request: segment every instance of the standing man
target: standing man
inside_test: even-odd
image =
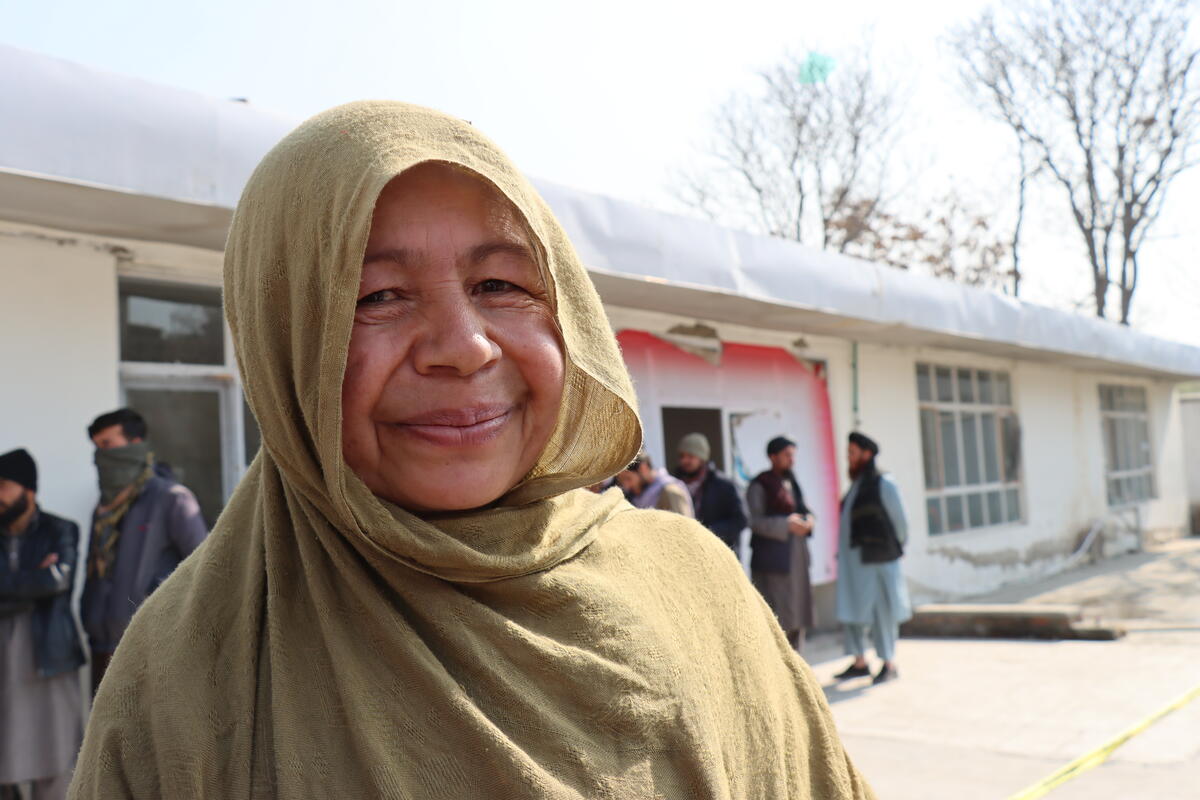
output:
[[[97,417],[87,430],[96,448],[95,457],[101,496],[94,514],[86,580],[82,602],[82,620],[93,652],[92,677],[94,694],[125,629],[137,608],[202,541],[208,533],[195,494],[155,467],[155,461],[146,438],[148,433],[146,422],[135,410],[124,408]]]
[[[690,433],[682,438],[677,446],[678,458],[675,476],[683,481],[690,493],[697,520],[715,534],[738,555],[741,533],[747,525],[747,518],[735,485],[717,470],[715,465],[709,461],[711,453],[709,441],[702,433]]]
[[[867,629],[871,631],[875,652],[884,663],[872,681],[877,684],[899,677],[894,661],[895,645],[901,623],[911,618],[911,608],[899,561],[907,538],[907,521],[899,489],[890,476],[879,472],[875,460],[880,447],[868,436],[855,432],[850,435],[847,457],[852,484],[843,499],[839,540],[839,571],[836,594],[837,617],[845,627],[845,652],[855,657],[853,663],[835,677],[840,679],[869,676],[870,672],[865,657]]]
[[[690,494],[682,482],[668,474],[666,470],[653,468],[649,455],[643,452],[627,467],[616,476],[617,481],[634,507],[645,509],[656,509],[670,511],[689,517],[695,516]]]
[[[766,451],[772,467],[754,478],[747,491],[751,532],[751,579],[774,612],[792,647],[802,653],[805,629],[813,626],[813,611],[808,540],[814,527],[815,518],[806,505],[799,485],[792,471],[796,447],[793,441],[779,435],[768,443]]]
[[[38,486],[36,464],[27,451],[19,449],[0,455],[0,598],[0,795],[17,784],[31,782],[34,800],[65,799],[74,761],[83,737],[83,705],[77,671],[86,661],[71,609],[71,597],[79,534],[77,525],[38,508],[36,494]]]

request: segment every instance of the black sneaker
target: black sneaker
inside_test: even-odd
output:
[[[853,663],[841,672],[834,675],[835,679],[841,680],[860,677],[866,677],[870,675],[869,669],[866,665],[859,667]]]
[[[874,677],[872,681],[873,685],[877,685],[892,680],[899,678],[898,670],[894,666],[889,667],[885,664]]]

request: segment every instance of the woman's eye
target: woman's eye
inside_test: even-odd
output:
[[[396,293],[391,290],[380,290],[369,294],[359,299],[357,303],[359,306],[368,305],[385,302],[396,299]]]
[[[513,291],[520,291],[521,288],[510,282],[499,279],[488,279],[480,282],[477,286],[478,290],[483,293],[495,293]]]

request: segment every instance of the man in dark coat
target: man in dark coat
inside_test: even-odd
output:
[[[0,596],[0,795],[17,784],[31,783],[35,800],[65,797],[74,761],[83,736],[83,705],[77,671],[86,661],[71,609],[71,594],[76,565],[79,530],[75,524],[44,511],[37,505],[37,473],[35,461],[25,450],[19,449],[0,455]]]
[[[767,453],[772,468],[757,475],[748,488],[747,499],[750,514],[751,540],[751,578],[774,612],[789,641],[798,652],[802,652],[805,629],[814,626],[808,539],[814,528],[815,518],[806,505],[799,485],[792,471],[796,448],[795,443],[780,435],[768,442]]]
[[[692,498],[697,520],[716,535],[738,555],[742,531],[747,525],[747,517],[736,487],[728,478],[721,474],[710,460],[711,450],[709,440],[702,433],[691,433],[681,438],[677,448],[678,455],[677,468],[674,475],[686,485]]]
[[[147,440],[147,424],[135,410],[125,408],[98,417],[87,430],[96,447],[95,456],[101,494],[100,504],[94,513],[85,587],[81,607],[83,622],[93,653],[92,677],[94,693],[129,622],[138,607],[203,540],[208,532],[194,493],[171,478],[169,472],[158,469]]]

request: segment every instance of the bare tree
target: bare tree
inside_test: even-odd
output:
[[[942,196],[925,204],[925,209],[917,218],[905,218],[888,211],[873,210],[869,215],[854,207],[833,222],[835,227],[852,226],[857,230],[858,256],[903,269],[921,268],[936,277],[1007,292],[1011,284],[1016,294],[1015,268],[1009,266],[1008,257],[1012,249],[1004,234],[994,229],[991,215],[975,211],[952,189]]]
[[[1189,44],[1188,29],[1193,8],[1191,0],[1023,0],[1005,5],[1000,13],[990,10],[951,35],[951,44],[960,61],[963,80],[980,107],[1012,128],[1023,148],[1065,198],[1083,241],[1091,269],[1095,314],[1105,318],[1110,286],[1118,287],[1120,321],[1127,325],[1140,271],[1139,253],[1160,213],[1171,181],[1194,163],[1190,152],[1200,131],[1200,98],[1194,70],[1200,52]],[[1022,167],[1022,182],[1031,174]]]
[[[865,230],[844,222],[855,215],[868,222],[882,208],[888,155],[895,141],[899,112],[896,88],[879,79],[863,52],[835,64],[832,59],[812,52],[804,57],[788,56],[778,65],[760,73],[760,92],[732,96],[718,111],[710,150],[711,164],[681,175],[676,193],[684,203],[722,221],[746,224],[772,235],[815,244],[842,252],[853,252]]]

